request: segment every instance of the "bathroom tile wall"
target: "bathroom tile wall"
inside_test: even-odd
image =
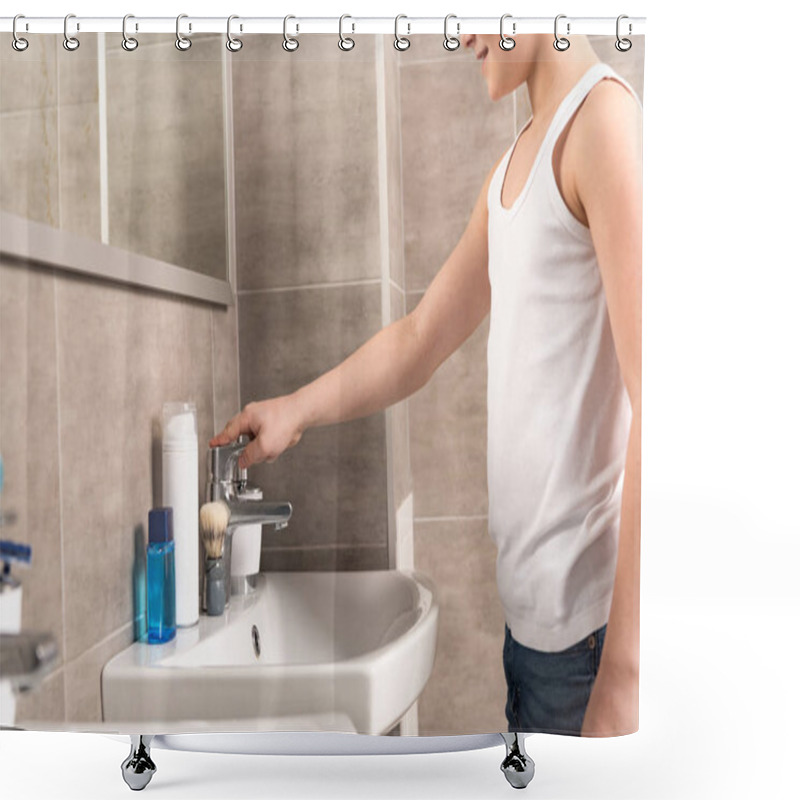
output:
[[[304,38],[297,53],[286,54],[280,36],[263,36],[249,42],[233,63],[240,374],[243,403],[290,393],[341,362],[389,321],[390,288],[403,295],[397,276],[402,274],[400,233],[396,227],[381,226],[381,159],[385,159],[389,132],[380,133],[376,59],[385,58],[373,37],[363,37],[351,53],[340,52],[335,35]],[[293,521],[280,533],[264,528],[261,569],[374,569],[390,567],[390,510],[393,486],[386,411],[342,424],[307,430],[298,444],[272,464],[259,464],[249,474],[269,498],[290,500],[294,505]],[[399,170],[398,131],[391,129],[394,160],[388,169]],[[396,285],[388,287],[389,269]]]
[[[118,36],[105,36],[108,96],[109,243],[177,265],[190,265],[192,269],[223,280],[226,275],[226,211],[223,102],[222,50],[221,37],[213,35],[196,36],[189,51],[178,51],[172,34],[148,35],[132,53],[121,49]]]
[[[187,399],[196,403],[201,444],[239,408],[236,308],[220,307],[58,271],[7,262],[0,263],[0,447],[6,465],[2,507],[17,511],[18,521],[2,535],[33,545],[33,566],[17,571],[24,583],[22,627],[52,632],[59,646],[58,666],[37,691],[18,697],[17,722],[29,727],[101,720],[100,675],[103,663],[134,640],[134,564],[143,558],[148,508],[160,503],[160,412],[164,400]],[[84,37],[78,52],[65,53],[58,36],[34,37],[26,54],[14,53],[7,33],[0,38],[0,209],[99,240],[100,232],[97,54],[95,37]],[[181,183],[145,148],[128,164],[110,141],[109,171],[117,188],[109,193],[109,219],[119,221],[128,195],[160,197],[158,189]],[[134,103],[140,141],[144,131],[159,130],[164,153],[189,150],[191,131],[167,125],[165,106],[151,103],[109,60],[107,73],[109,98],[123,94]],[[211,150],[223,153],[222,128],[209,123],[221,111],[210,107],[192,112]],[[205,177],[198,163],[189,164],[196,195],[219,195],[219,157]],[[221,212],[216,203],[204,202],[192,210],[198,230],[217,230]],[[154,242],[133,225],[112,228],[131,250],[145,252]],[[140,58],[158,61],[169,71],[171,39],[168,43],[140,44]],[[164,203],[158,208],[166,230],[184,226],[185,204]],[[179,265],[203,260],[189,240],[171,254]],[[217,240],[207,242],[204,252],[225,259]],[[198,464],[198,501],[204,480],[204,461]],[[221,84],[221,75],[205,78],[212,85]],[[109,137],[118,135],[111,115]]]
[[[386,253],[388,260],[389,317],[384,322],[394,322],[404,317],[409,310],[406,295],[402,168],[402,132],[400,86],[400,63],[404,54],[394,49],[394,36],[385,36],[382,42],[383,68],[386,183]],[[413,528],[402,529],[404,516],[397,515],[403,505],[413,508],[409,429],[409,399],[404,399],[387,409],[390,475],[389,489],[392,496],[389,505],[390,548],[400,548],[390,555],[390,564],[403,568],[413,566]]]

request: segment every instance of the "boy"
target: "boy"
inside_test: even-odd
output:
[[[270,462],[299,441],[305,429],[370,415],[416,392],[491,312],[488,352],[488,447],[489,531],[498,548],[497,578],[506,619],[503,659],[508,689],[506,711],[510,731],[540,731],[602,736],[629,733],[638,729],[641,313],[641,121],[639,101],[615,72],[598,60],[586,37],[572,36],[568,51],[555,52],[550,35],[517,36],[514,50],[502,51],[496,35],[465,35],[461,41],[476,52],[491,100],[500,99],[525,82],[533,111],[531,119],[487,176],[463,235],[413,312],[377,333],[338,366],[293,393],[246,405],[209,444],[226,444],[245,432],[254,437],[239,459],[243,468],[263,460]]]

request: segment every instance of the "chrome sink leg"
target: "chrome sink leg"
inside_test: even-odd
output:
[[[150,756],[150,744],[154,735],[131,735],[131,749],[129,755],[121,764],[122,776],[128,786],[133,790],[138,791],[144,789],[149,783],[157,768]]]
[[[501,769],[510,785],[515,788],[522,789],[526,787],[534,777],[535,765],[531,757],[525,752],[523,735],[515,732],[501,734],[505,742],[507,754],[501,765]]]

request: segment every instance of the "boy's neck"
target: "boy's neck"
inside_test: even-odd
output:
[[[549,118],[561,101],[588,69],[600,61],[585,35],[570,37],[570,47],[565,51],[557,52],[550,41],[550,51],[536,61],[526,82],[530,104],[534,118]]]

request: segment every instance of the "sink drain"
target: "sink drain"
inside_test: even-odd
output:
[[[251,630],[251,634],[253,647],[256,657],[260,656],[261,649],[260,644],[260,634],[257,626],[254,624]]]

